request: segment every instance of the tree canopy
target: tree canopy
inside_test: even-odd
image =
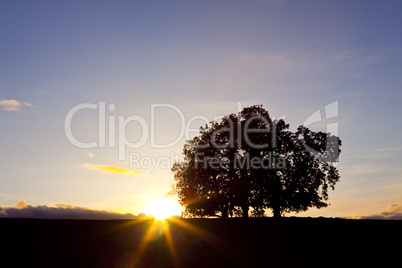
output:
[[[185,208],[185,215],[194,217],[217,216],[225,217],[232,216],[239,216],[248,217],[251,211],[251,216],[262,216],[266,209],[272,209],[274,217],[279,217],[283,214],[292,211],[297,212],[304,211],[312,207],[322,208],[327,206],[328,194],[328,186],[333,189],[340,177],[337,169],[334,164],[338,161],[341,143],[339,138],[329,133],[321,132],[314,132],[303,126],[299,126],[295,132],[289,131],[289,125],[283,120],[273,120],[265,109],[260,104],[245,108],[237,114],[231,114],[223,117],[220,122],[213,121],[208,125],[200,128],[200,134],[187,142],[183,147],[184,161],[175,163],[172,169],[175,180],[172,192],[178,195],[179,201]]]

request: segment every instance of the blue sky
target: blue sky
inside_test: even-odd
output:
[[[137,115],[151,123],[151,104],[170,104],[180,109],[187,121],[197,114],[211,118],[237,111],[238,101],[244,106],[262,104],[274,117],[285,116],[293,130],[316,111],[337,100],[339,116],[331,121],[338,123],[340,136],[343,142],[341,160],[338,166],[342,177],[335,190],[330,193],[329,208],[312,210],[300,215],[349,216],[377,213],[392,204],[402,204],[402,144],[400,140],[401,125],[402,45],[402,19],[399,13],[402,7],[401,1],[324,1],[257,0],[247,1],[1,1],[0,6],[0,114],[0,206],[10,206],[23,199],[34,205],[62,203],[101,209],[138,213],[149,200],[164,196],[173,181],[173,174],[166,168],[153,173],[151,169],[140,170],[144,175],[107,173],[84,164],[112,166],[130,169],[129,160],[119,161],[117,148],[80,149],[71,144],[65,135],[64,124],[66,116],[73,106],[84,103],[116,105],[115,112],[107,110],[106,115],[115,117]],[[173,109],[159,108],[155,118],[157,143],[167,143],[179,135],[180,119]],[[86,109],[76,114],[73,121],[73,133],[87,143],[98,138],[98,111]],[[184,138],[173,147],[163,149],[151,148],[149,137],[147,143],[139,149],[127,149],[127,153],[134,152],[144,157],[159,159],[181,154]],[[142,136],[139,123],[127,125],[126,133],[134,143]],[[310,128],[325,131],[325,121]],[[192,123],[193,129],[204,123],[199,120]],[[19,101],[20,106],[12,106],[7,100]]]

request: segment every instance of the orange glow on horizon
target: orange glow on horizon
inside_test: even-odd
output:
[[[164,198],[160,199],[156,199],[149,202],[147,204],[143,211],[145,213],[149,216],[155,217],[155,219],[159,220],[163,220],[171,217],[175,215],[180,215],[181,213],[180,205],[172,200],[167,198]]]

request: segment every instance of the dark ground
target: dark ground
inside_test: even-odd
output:
[[[51,220],[29,219],[0,219],[1,240],[0,259],[0,267],[135,267],[199,267],[355,267],[374,266],[387,267],[397,265],[401,255],[402,221],[349,220],[320,218],[316,219],[304,218],[286,218],[279,220],[268,218],[240,219],[197,219],[169,220],[169,233],[163,236],[161,224],[156,225],[155,232],[151,233],[152,220]],[[148,234],[148,240],[142,239]],[[170,250],[169,241],[172,246]]]

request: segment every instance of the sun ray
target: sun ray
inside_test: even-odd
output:
[[[178,266],[177,259],[176,249],[174,243],[172,235],[170,229],[169,222],[168,220],[164,220],[163,223],[164,230],[164,234],[169,250],[175,267],[177,267]]]
[[[182,228],[183,228],[189,231],[195,235],[200,239],[212,246],[221,249],[226,249],[222,251],[224,252],[232,257],[232,258],[237,259],[240,261],[244,259],[246,259],[244,255],[244,252],[240,250],[232,245],[225,242],[219,239],[215,236],[207,231],[188,222],[182,219],[178,219],[172,218],[171,221],[175,223]],[[245,266],[247,265],[246,263]]]
[[[241,264],[243,260],[248,258],[245,254],[235,246],[226,242],[204,229],[193,224],[188,220],[184,219],[172,218],[161,220],[155,219],[148,219],[142,222],[147,224],[145,233],[132,254],[127,263],[126,267],[136,267],[142,263],[142,258],[145,254],[149,243],[163,243],[160,245],[165,245],[169,253],[173,267],[178,267],[180,260],[184,256],[180,256],[178,249],[182,248],[184,243],[188,241],[183,241],[179,238],[174,236],[180,229],[188,231],[190,233],[200,240],[212,247],[218,249],[228,256],[232,259],[237,259]]]
[[[155,224],[151,224],[150,226],[141,240],[139,244],[135,250],[133,254],[127,263],[126,267],[136,267],[136,266],[140,260],[142,255],[144,252],[148,244],[152,239],[153,234],[155,230]]]

